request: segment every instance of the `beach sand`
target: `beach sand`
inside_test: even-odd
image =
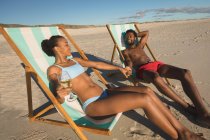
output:
[[[170,22],[145,23],[140,25],[140,30],[149,30],[150,34],[148,44],[157,58],[165,63],[191,70],[195,82],[207,107],[210,111],[210,78],[209,74],[210,68],[210,19],[204,19],[202,20],[176,21]],[[77,140],[78,138],[72,130],[72,129],[42,123],[30,122],[27,117],[27,97],[25,79],[25,72],[21,64],[22,63],[1,34],[0,35],[0,110],[0,140],[7,140]],[[111,136],[98,135],[87,132],[84,134],[91,140],[141,140],[145,139],[149,140],[164,139],[168,139],[168,137],[147,119],[142,109],[137,109],[134,111],[129,111],[124,113],[114,128]],[[73,29],[67,29],[80,47],[86,54],[90,60],[94,60],[110,62],[112,51],[114,46],[106,27],[94,27],[96,28]],[[179,121],[192,131],[196,133],[203,133],[206,139],[210,139],[210,130],[197,125],[192,116],[184,112],[178,105],[167,98],[164,98],[163,101],[171,106],[171,111]],[[47,101],[47,100],[33,80],[32,82],[33,102],[34,108],[38,107]],[[130,84],[129,80],[124,79],[120,74],[114,75],[112,78],[105,75],[109,72],[102,71],[106,79],[113,84],[120,86]],[[183,90],[179,81],[170,80],[177,94],[189,101]],[[51,118],[62,120],[62,119],[54,109],[49,116]],[[94,81],[104,87],[94,74],[88,70]],[[151,84],[142,84],[149,86],[158,93],[157,89]],[[116,64],[120,64],[117,54],[114,61]],[[73,53],[76,57],[77,53]]]

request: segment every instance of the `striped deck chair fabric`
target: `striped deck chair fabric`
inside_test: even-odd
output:
[[[60,31],[58,27],[24,27],[22,28],[4,28],[10,37],[15,43],[18,48],[21,52],[26,58],[35,70],[35,72],[36,70],[38,77],[39,75],[49,89],[50,88],[48,79],[47,78],[47,68],[54,63],[54,57],[50,57],[45,54],[42,50],[41,48],[41,44],[42,40],[47,39],[48,39],[53,35],[61,35]],[[119,118],[121,114],[121,113],[118,114],[112,117],[102,120],[95,120],[87,116],[82,109],[80,104],[78,100],[77,100],[70,102],[68,102],[67,98],[68,98],[66,95],[66,99],[62,106],[68,114],[77,125],[84,126],[109,130],[111,131],[114,126]]]
[[[125,42],[124,40],[126,31],[130,29],[134,30],[135,32],[136,30],[136,26],[135,28],[134,24],[117,24],[119,25],[115,24],[117,25],[109,25],[109,29],[115,41],[116,42],[119,49],[121,51],[125,50],[128,46]],[[123,61],[121,56],[120,55],[118,51],[117,52],[118,56],[119,55],[121,62],[123,66],[124,68],[125,66],[124,61]],[[136,74],[134,70],[132,72],[132,76],[133,78],[136,77]],[[137,39],[136,42],[138,41]]]
[[[121,51],[127,48],[127,45],[124,40],[125,34],[127,30],[131,29],[135,31],[136,29],[134,25],[135,24],[124,24],[120,25],[109,25],[110,29],[115,40],[117,44]]]
[[[127,30],[131,29],[137,32],[137,33],[140,32],[139,28],[138,28],[136,23],[132,24],[133,23],[129,24],[119,24],[107,25],[107,28],[109,32],[112,37],[112,39],[115,44],[119,49],[117,52],[117,53],[119,56],[122,63],[123,67],[125,67],[124,60],[123,62],[122,56],[122,52],[121,55],[118,51],[122,51],[128,47],[124,40],[125,34]],[[152,51],[146,42],[146,45],[145,45],[148,50],[154,61],[158,61],[157,60]],[[132,77],[136,77],[136,73],[134,68],[133,70]],[[165,79],[169,86],[170,85],[171,85],[167,78],[165,78]],[[136,43],[138,43],[139,39],[139,37],[137,41],[136,39]],[[114,57],[113,56],[111,61],[113,61]],[[113,53],[113,55],[115,51],[115,47]]]
[[[113,36],[113,37],[117,44],[119,49],[121,50],[119,51],[122,51],[126,49],[128,47],[124,40],[126,31],[130,29],[134,30],[135,31],[136,29],[134,25],[135,24],[124,24],[120,25],[109,25],[109,28]],[[123,67],[125,67],[125,65],[122,59],[121,60]],[[116,53],[120,56],[119,52]]]

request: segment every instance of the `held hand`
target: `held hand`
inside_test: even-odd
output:
[[[124,68],[120,68],[120,70],[127,79],[129,75],[130,76],[132,72],[131,68],[130,67],[126,67]]]
[[[129,77],[132,73],[132,69],[130,67],[126,66],[127,67],[123,68],[127,70],[127,74]]]

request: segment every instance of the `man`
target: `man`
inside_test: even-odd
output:
[[[125,59],[125,64],[131,68],[133,68],[136,70],[136,74],[137,78],[139,78],[149,82],[152,82],[156,87],[159,91],[165,95],[181,105],[183,107],[190,113],[194,115],[196,115],[197,119],[201,122],[204,122],[205,125],[210,126],[210,114],[204,104],[201,97],[199,92],[194,82],[191,74],[189,70],[169,65],[159,61],[151,61],[151,60],[146,54],[143,49],[148,40],[149,32],[147,31],[139,32],[138,34],[133,30],[127,30],[126,33],[125,38],[125,42],[128,46],[129,47],[122,52]],[[195,107],[189,105],[186,101],[181,98],[166,84],[162,78],[162,77],[180,80],[184,91],[186,94],[192,101]],[[137,37],[141,37],[140,41],[137,41]]]

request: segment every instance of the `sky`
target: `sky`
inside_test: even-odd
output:
[[[39,25],[56,24],[88,25],[99,25],[119,23],[136,22],[168,21],[173,20],[199,19],[204,18],[210,18],[210,0],[0,0],[0,23],[9,24]]]

